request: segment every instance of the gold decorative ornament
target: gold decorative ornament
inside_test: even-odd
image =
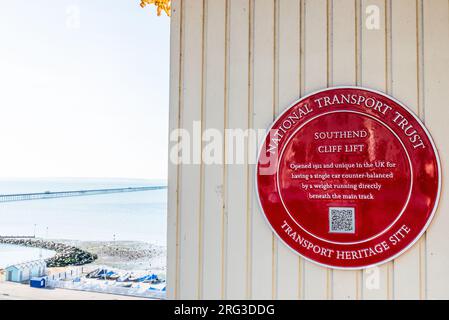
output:
[[[140,6],[143,8],[148,5],[154,4],[157,8],[157,15],[160,16],[162,11],[163,10],[169,17],[171,14],[171,0],[141,0]]]

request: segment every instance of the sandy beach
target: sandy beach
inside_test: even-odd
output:
[[[85,241],[63,240],[53,240],[56,242],[67,244],[97,255],[99,257],[93,263],[86,265],[90,267],[103,266],[129,271],[150,271],[159,274],[165,274],[166,268],[166,249],[165,247],[138,241]]]
[[[84,275],[99,268],[105,268],[125,273],[130,272],[134,274],[157,274],[160,279],[165,279],[166,265],[166,249],[165,247],[137,241],[86,241],[64,240],[59,239],[55,240],[45,240],[39,239],[40,243],[47,245],[53,245],[74,247],[97,257],[94,262],[78,266]],[[87,291],[71,290],[61,288],[42,290],[31,288],[27,285],[8,282],[4,282],[4,271],[0,269],[0,299],[92,299],[131,299],[116,294],[112,294],[96,293]],[[67,273],[74,269],[71,265],[61,267],[49,267],[46,272],[49,276]]]
[[[166,266],[166,247],[138,241],[86,241],[55,239],[53,240],[45,239],[33,239],[29,240],[13,239],[2,239],[1,241],[21,246],[39,248],[55,248],[57,255],[61,253],[57,250],[62,250],[62,254],[71,253],[72,251],[81,252],[81,260],[76,256],[63,265],[48,265],[49,268],[55,267],[88,266],[91,268],[100,267],[106,267],[128,271],[138,272],[139,271],[148,271],[162,275],[165,274]],[[85,255],[91,256],[93,259],[84,259]]]

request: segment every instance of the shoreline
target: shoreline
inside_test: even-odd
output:
[[[37,239],[29,239],[7,238],[0,238],[0,244],[15,245],[25,247],[37,248],[55,251],[56,252],[55,256],[44,260],[49,268],[56,267],[79,266],[89,264],[95,261],[98,257],[97,255],[81,249],[77,247],[49,240]]]
[[[97,259],[88,266],[105,266],[122,270],[133,271],[149,271],[161,274],[165,274],[166,268],[166,247],[146,242],[138,241],[86,241],[58,240],[62,243],[72,245],[97,255]]]
[[[166,268],[166,247],[145,242],[139,241],[90,241],[76,240],[54,239],[30,239],[0,238],[0,244],[4,244],[15,245],[25,247],[39,248],[56,251],[56,256],[45,260],[48,268],[63,268],[72,266],[107,267],[130,271],[151,271],[160,274],[165,274]]]

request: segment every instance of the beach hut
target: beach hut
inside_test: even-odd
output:
[[[6,281],[17,282],[24,282],[29,280],[34,277],[41,277],[46,275],[46,264],[44,260],[36,260],[34,261],[26,262],[9,266],[5,268],[5,275]]]

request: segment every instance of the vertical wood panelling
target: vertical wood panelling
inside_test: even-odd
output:
[[[278,115],[298,97],[327,86],[348,85],[361,85],[391,94],[409,107],[424,120],[435,140],[444,166],[449,156],[448,129],[449,109],[445,107],[449,98],[449,0],[174,0],[171,27],[170,129],[185,128],[193,135],[193,122],[203,120],[199,129],[215,128],[221,133],[226,129],[266,129]],[[254,166],[246,163],[252,156],[252,149],[246,148],[244,164],[169,165],[168,189],[168,246],[167,293],[169,298],[290,299],[386,299],[449,298],[449,237],[447,230],[449,223],[449,195],[444,182],[439,209],[426,235],[411,249],[394,261],[373,269],[362,271],[340,271],[323,268],[299,258],[275,237],[262,215],[254,190]],[[232,137],[226,135],[223,157],[235,156],[235,145]],[[191,149],[191,160],[201,160],[201,149]]]
[[[194,131],[194,122],[199,123],[202,118],[203,90],[203,4],[203,0],[190,0],[183,3],[183,57],[184,61],[182,75],[181,126],[190,132],[192,142],[191,159],[196,162],[201,158],[201,149],[193,147],[195,143],[201,145],[201,137],[196,137],[198,141],[193,141]],[[184,164],[181,168],[179,186],[180,197],[179,202],[180,244],[180,269],[179,298],[198,298],[200,290],[199,285],[199,273],[200,221],[201,175],[201,167],[197,164]]]
[[[370,88],[379,90],[384,92],[388,92],[388,63],[387,59],[389,55],[387,44],[387,36],[388,32],[386,24],[386,0],[362,0],[361,13],[362,32],[361,35],[361,85]],[[393,263],[391,262],[369,270],[365,270],[363,274],[363,287],[362,294],[364,299],[387,299],[391,298],[392,292],[392,275]]]
[[[254,21],[253,68],[253,127],[256,129],[265,129],[273,122],[275,101],[274,92],[274,73],[275,69],[274,60],[274,46],[275,42],[274,35],[275,0],[253,0],[254,10]],[[257,199],[253,195],[252,220],[252,264],[251,297],[254,299],[272,299],[274,295],[274,280],[275,264],[274,253],[275,241],[273,234],[262,215]],[[254,181],[254,170],[252,170],[252,176],[251,181]],[[252,183],[251,193],[255,190]]]
[[[171,161],[169,154],[168,173],[168,181],[167,228],[167,296],[170,300],[178,297],[177,292],[179,278],[178,269],[179,255],[178,204],[178,175],[180,167]],[[171,132],[180,126],[179,121],[180,92],[181,82],[180,72],[181,68],[181,54],[182,49],[181,42],[181,35],[182,9],[181,11],[182,0],[178,0],[173,3],[172,10],[172,15],[170,27],[171,31],[170,48],[170,78],[169,121],[169,130]],[[169,153],[170,153],[177,141],[169,141]]]
[[[305,0],[305,28],[304,32],[305,40],[305,94],[309,93],[327,86],[329,80],[328,71],[328,21],[327,17],[328,5],[328,0]],[[304,299],[328,299],[331,295],[331,270],[322,267],[308,261],[304,261]]]
[[[418,115],[419,111],[418,104],[419,91],[418,84],[419,71],[418,69],[419,59],[417,30],[418,24],[417,8],[416,1],[400,0],[396,0],[392,2],[391,22],[392,48],[392,81],[391,94],[396,98],[404,103],[414,112]],[[411,249],[394,261],[394,299],[419,299],[421,295],[420,290],[420,284],[421,274],[426,270],[421,270],[420,259],[420,246],[423,239],[415,245]]]
[[[212,145],[218,144],[222,145],[221,133],[224,132],[225,103],[226,51],[226,0],[206,1],[205,34],[205,58],[204,87],[205,101],[203,115],[204,126],[205,130],[214,130],[213,136],[203,137]],[[223,164],[218,163],[204,164],[203,173],[204,196],[203,215],[203,246],[202,299],[222,299],[223,259],[223,228],[222,224],[223,220],[224,190]],[[223,149],[217,160],[223,160],[224,151]]]
[[[433,136],[443,163],[443,170],[447,169],[447,162],[449,155],[448,125],[449,113],[448,104],[449,96],[449,0],[433,0],[431,1],[423,1],[423,6],[424,74],[424,98],[425,120]],[[448,231],[449,221],[449,190],[443,176],[443,183],[439,208],[427,233],[427,299],[449,299],[449,235]]]
[[[331,30],[330,34],[331,54],[330,59],[331,77],[329,85],[333,86],[346,85],[356,85],[356,56],[357,52],[356,43],[356,26],[355,24],[356,4],[355,0],[333,0],[331,3]],[[360,292],[360,288],[361,271],[333,270],[332,281],[332,297],[335,299],[355,299],[359,298]]]
[[[243,299],[247,298],[247,266],[249,254],[247,243],[247,201],[248,167],[243,164],[228,164],[227,169],[227,186],[226,199],[227,231],[226,298]],[[228,63],[229,67],[227,128],[245,130],[248,126],[248,100],[249,32],[249,1],[228,1],[229,19],[228,23],[229,33],[229,52]],[[235,140],[230,137],[226,137],[226,152],[229,159],[233,153],[235,158]]]
[[[300,94],[300,32],[300,1],[296,0],[278,0],[278,7],[277,41],[278,51],[277,59],[278,69],[278,91],[276,105],[276,116],[278,115],[293,102],[299,98]],[[277,288],[276,297],[280,299],[298,299],[299,295],[300,275],[298,271],[299,269],[300,258],[281,242],[276,239],[277,251]]]

